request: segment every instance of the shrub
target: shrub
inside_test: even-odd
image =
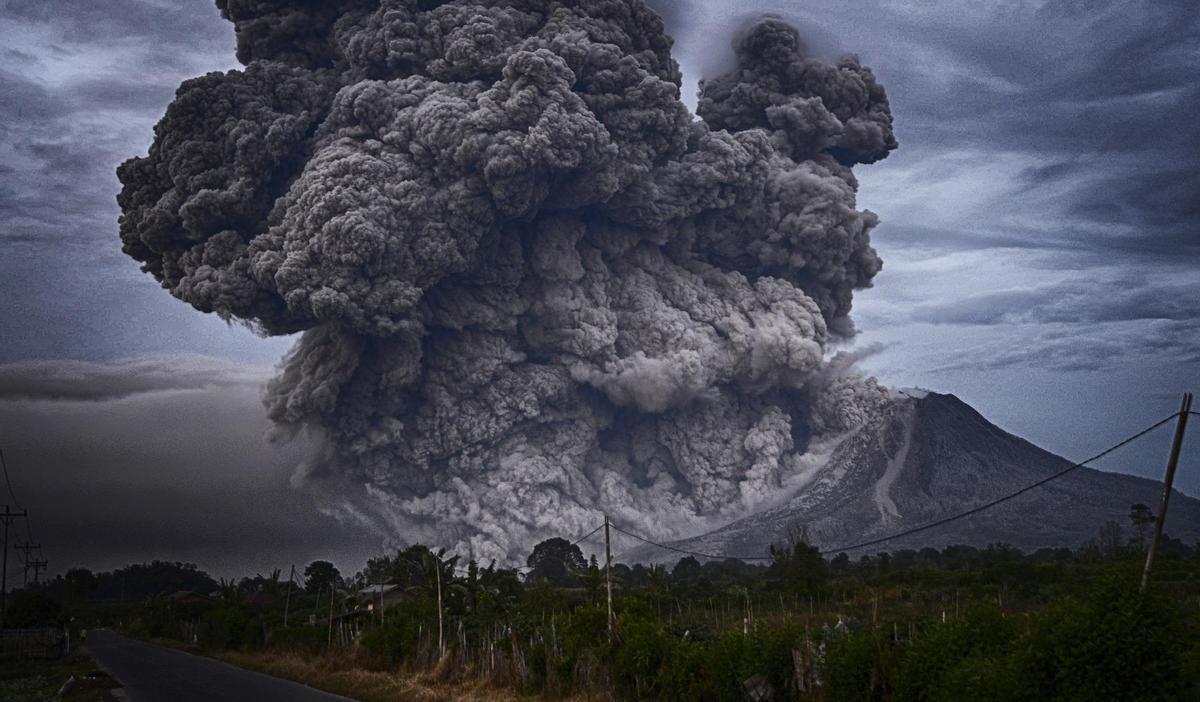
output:
[[[5,619],[6,626],[17,628],[36,627],[54,627],[62,625],[66,619],[65,611],[61,602],[39,590],[22,589],[10,594],[11,599],[7,608]]]
[[[924,630],[903,653],[895,683],[897,700],[905,702],[920,702],[940,700],[1013,699],[1012,665],[1007,659],[1014,649],[1019,634],[1018,621],[1004,616],[994,605],[982,605],[968,609],[964,616],[945,623],[936,622]],[[996,698],[991,691],[995,686],[1008,693]],[[968,690],[978,690],[970,695]]]
[[[831,637],[826,643],[826,649],[822,662],[822,675],[828,702],[872,702],[886,699],[886,685],[884,680],[885,662],[889,653],[870,632],[848,632]]]
[[[671,653],[671,641],[651,622],[639,620],[622,620],[621,641],[615,652],[613,663],[615,681],[620,691],[627,697],[633,699],[656,699],[660,697],[661,680],[659,674],[665,661]]]
[[[1134,577],[1109,579],[1082,599],[1069,599],[1049,610],[1033,630],[1028,648],[1022,657],[1022,677],[1026,682],[1025,696],[1036,699],[1069,701],[1104,700],[1178,700],[1187,698],[1190,684],[1186,672],[1189,649],[1185,622],[1187,615],[1179,605],[1155,589],[1140,596]]]
[[[198,636],[200,643],[203,647],[218,650],[238,650],[262,643],[261,627],[244,611],[234,605],[211,610],[203,617]]]
[[[416,655],[421,632],[420,623],[422,619],[407,610],[416,609],[406,605],[401,605],[403,611],[398,612],[394,609],[388,611],[388,615],[383,624],[373,626],[364,633],[361,641],[363,647],[376,663],[387,668],[395,668],[407,660],[411,660]]]

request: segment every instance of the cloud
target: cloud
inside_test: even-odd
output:
[[[148,393],[206,390],[244,386],[261,390],[271,373],[271,369],[240,366],[229,361],[200,356],[159,355],[102,362],[63,360],[34,360],[0,364],[0,400],[9,399],[72,401],[107,401]]]
[[[268,388],[269,415],[285,429],[305,426],[328,441],[324,471],[370,485],[386,528],[435,537],[467,555],[512,559],[538,539],[582,526],[608,508],[639,514],[638,522],[662,531],[748,507],[779,491],[788,468],[805,450],[793,437],[844,432],[887,394],[860,378],[813,388],[829,339],[848,332],[852,298],[881,268],[869,239],[878,217],[856,207],[853,166],[881,161],[896,145],[885,91],[870,69],[850,55],[829,63],[810,55],[797,30],[777,18],[759,18],[736,38],[737,65],[703,83],[695,120],[679,100],[679,75],[660,21],[639,1],[568,5],[546,14],[523,2],[455,2],[353,11],[342,5],[290,5],[264,0],[221,0],[222,13],[237,25],[239,70],[184,82],[157,128],[149,153],[119,166],[122,249],[176,297],[200,311],[248,321],[268,335],[304,332]]]
[[[310,492],[288,487],[292,470],[314,447],[302,438],[282,447],[264,439],[270,428],[261,400],[264,369],[191,356],[159,357],[96,363],[62,360],[0,365],[0,440],[18,498],[30,512],[33,537],[42,543],[55,571],[78,565],[108,568],[155,557],[194,561],[223,575],[252,573],[324,556],[355,568],[382,544],[381,539],[319,515]]]
[[[207,3],[203,11],[191,8],[181,8],[178,3],[167,0],[57,0],[51,3],[40,0],[8,0],[0,10],[0,14],[6,21],[38,31],[46,31],[72,47],[90,44],[114,45],[129,41],[145,42],[168,47],[192,47],[201,42],[228,42],[230,32],[216,20],[216,8]]]
[[[911,317],[915,320],[943,324],[986,325],[1008,323],[1097,323],[1138,320],[1163,320],[1184,321],[1200,319],[1200,299],[1195,294],[1195,285],[1189,282],[1165,280],[1152,281],[1140,276],[1124,274],[1103,279],[1086,276],[1076,276],[1069,280],[1033,287],[994,291],[919,306],[912,310]]]

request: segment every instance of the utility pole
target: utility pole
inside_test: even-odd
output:
[[[1144,593],[1147,589],[1156,553],[1162,534],[1168,507],[1169,499],[1181,451],[1188,418],[1191,411],[1193,397],[1191,393],[1185,393],[1180,408],[1176,430],[1169,457],[1159,509],[1156,517],[1155,526],[1150,546],[1148,551],[1140,587],[1140,592]]]
[[[607,606],[608,632],[610,645],[615,643],[615,620],[613,610],[613,602],[611,572],[612,563],[611,542],[610,537],[609,518],[605,514],[604,523],[605,542],[606,552],[606,572]]]
[[[15,549],[23,552],[23,561],[24,565],[23,580],[23,586],[28,585],[28,572],[31,566],[31,552],[35,550],[40,550],[41,544],[34,544],[27,542],[24,544],[18,544],[14,545]]]
[[[27,511],[23,509],[18,512],[11,511],[8,505],[5,505],[4,513],[0,513],[0,517],[3,521],[4,532],[3,539],[3,564],[0,568],[0,629],[4,628],[6,605],[7,579],[8,541],[8,531],[12,520],[18,517],[27,517]]]
[[[434,556],[437,588],[438,623],[439,659],[444,658],[445,654],[443,627],[442,590],[441,578],[442,562],[440,556]]]
[[[331,585],[331,592],[329,613],[327,635],[327,651],[331,650],[332,644],[332,632],[334,608],[334,596],[335,590],[333,585]]]
[[[29,562],[28,567],[34,570],[34,582],[36,585],[39,581],[40,572],[48,567],[48,561],[44,560],[37,560]]]
[[[283,624],[285,628],[288,626],[288,621],[290,605],[290,595],[292,588],[295,571],[294,563],[290,568],[288,587],[285,598],[285,605],[284,620]]]

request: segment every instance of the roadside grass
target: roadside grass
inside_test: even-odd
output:
[[[76,685],[63,696],[58,696],[59,691],[72,676],[81,679],[87,674],[100,670],[94,659],[83,649],[77,648],[67,657],[54,660],[25,660],[0,662],[0,700],[8,702],[109,702],[119,699],[110,691],[120,685],[110,678],[105,677],[95,682],[82,682]]]
[[[295,653],[267,652],[226,652],[214,655],[219,659],[239,667],[299,682],[324,691],[367,702],[393,702],[397,700],[411,700],[415,702],[519,702],[536,698],[516,694],[512,690],[494,687],[481,683],[457,683],[438,681],[433,674],[410,674],[365,670],[349,657],[307,656]]]

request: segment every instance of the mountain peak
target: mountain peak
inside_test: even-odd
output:
[[[802,526],[821,549],[835,549],[922,526],[1012,493],[1068,466],[1068,461],[999,428],[955,395],[922,390],[901,390],[875,419],[845,438],[826,462],[786,503],[745,517],[706,534],[676,542],[680,548],[718,555],[764,553],[772,543],[783,543],[791,529]],[[982,547],[995,543],[1007,543],[1028,550],[1044,547],[1077,547],[1094,537],[1105,521],[1126,525],[1131,503],[1155,504],[1161,488],[1157,481],[1082,468],[976,515],[853,553],[962,543]],[[1200,537],[1200,501],[1180,494],[1173,502],[1168,527],[1173,536],[1191,541]]]

